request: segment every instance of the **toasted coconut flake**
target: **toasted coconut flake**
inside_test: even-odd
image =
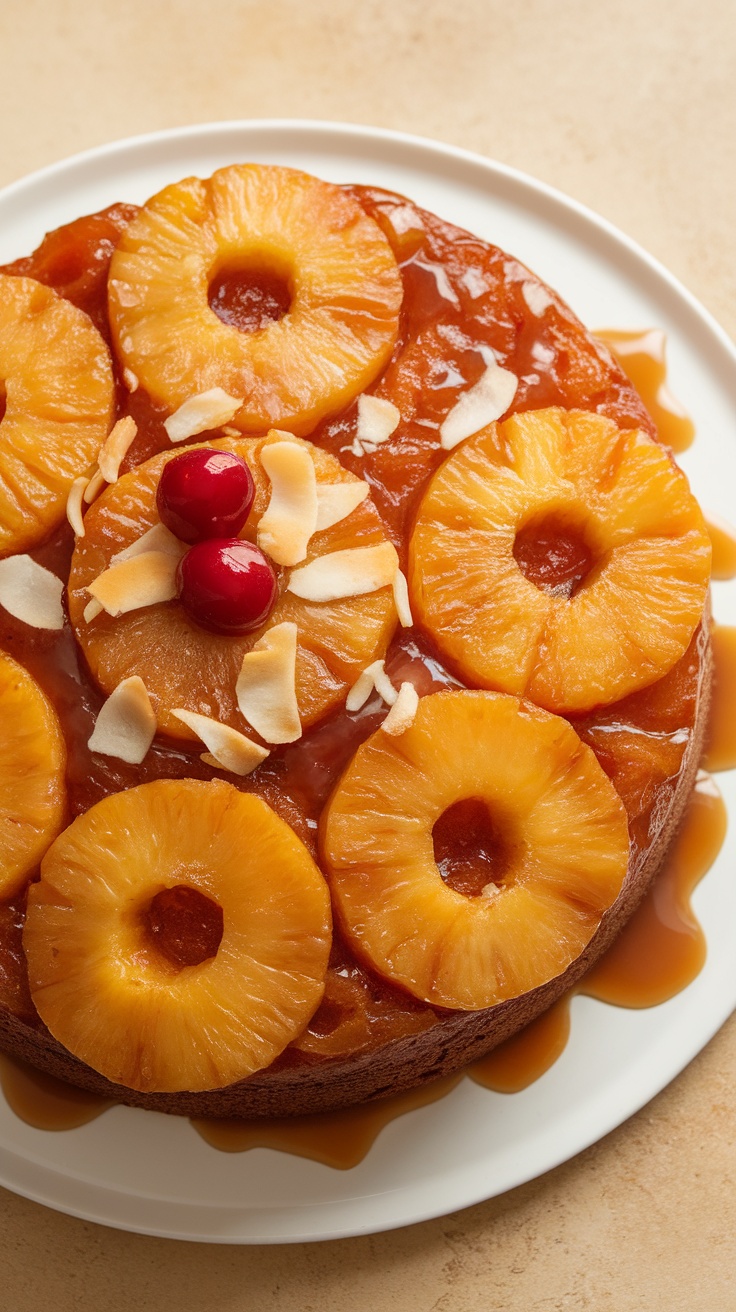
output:
[[[188,726],[201,740],[209,750],[200,757],[205,763],[241,776],[248,775],[269,755],[269,751],[233,728],[214,719],[185,709],[174,709],[171,713]]]
[[[522,294],[529,309],[536,317],[541,317],[549,307],[554,304],[554,299],[547,289],[542,285],[530,280],[522,282]]]
[[[267,631],[244,657],[236,686],[236,694],[240,711],[251,726],[266,742],[277,744],[296,741],[302,734],[296,694],[296,672],[297,626],[292,622],[284,622]]]
[[[192,397],[185,402],[170,416],[164,422],[164,427],[171,442],[178,443],[198,434],[229,423],[243,404],[243,399],[232,397],[220,387],[215,387]]]
[[[357,680],[348,693],[346,700],[346,708],[350,713],[359,710],[369,698],[375,690],[389,706],[393,705],[397,699],[398,694],[385,671],[384,659],[375,661],[361,672]]]
[[[293,571],[290,577],[287,590],[307,601],[324,602],[367,594],[392,584],[398,565],[398,556],[391,542],[384,542],[373,546],[349,549],[326,554]]]
[[[176,580],[177,558],[162,551],[146,551],[114,564],[95,579],[87,588],[92,597],[99,601],[106,612],[114,617],[133,610],[172,600],[177,595]]]
[[[86,623],[92,622],[99,614],[103,613],[104,609],[99,601],[92,597],[83,610],[83,617]]]
[[[308,448],[287,440],[268,443],[261,450],[261,463],[271,482],[271,495],[267,509],[259,521],[257,535],[258,546],[281,566],[293,566],[305,559],[309,540],[316,529],[318,512],[316,474],[313,461]]]
[[[369,485],[363,481],[317,485],[317,516],[316,531],[322,531],[347,518],[367,496],[370,490]]]
[[[477,383],[461,395],[440,426],[440,442],[443,449],[451,450],[463,440],[500,418],[510,408],[519,383],[515,374],[490,361]]]
[[[125,416],[117,421],[107,438],[100,451],[98,458],[98,466],[104,480],[109,484],[115,483],[119,476],[120,465],[137,435],[137,425],[131,416]]]
[[[64,625],[64,612],[62,603],[63,585],[62,581],[27,555],[14,555],[0,561],[0,604],[13,616],[33,628],[53,630],[61,630]]]
[[[144,759],[155,736],[157,724],[145,684],[139,676],[132,676],[121,681],[100,709],[93,732],[87,744],[91,751],[107,756],[115,757],[131,764],[140,764]]]
[[[130,393],[134,393],[139,388],[139,380],[137,376],[133,371],[126,367],[123,371],[123,379],[127,388]]]
[[[403,682],[400,687],[398,695],[381,726],[382,730],[392,736],[401,736],[412,724],[416,714],[419,698],[414,685],[409,682]]]
[[[87,483],[84,493],[84,503],[91,504],[106,485],[106,481],[99,468],[92,476]]]
[[[412,627],[414,622],[410,604],[407,579],[401,570],[397,568],[393,581],[394,601],[401,626],[407,628]]]
[[[111,567],[122,561],[147,552],[159,552],[174,557],[178,561],[188,551],[188,546],[179,539],[167,528],[160,521],[143,534],[126,548],[115,554],[111,559],[110,563]]]
[[[77,538],[82,538],[85,534],[83,515],[84,494],[88,484],[88,479],[83,476],[74,480],[71,486],[67,500],[66,510],[67,518]]]
[[[400,411],[392,402],[369,394],[363,394],[358,397],[357,441],[362,444],[379,445],[386,441],[397,428],[401,418]]]

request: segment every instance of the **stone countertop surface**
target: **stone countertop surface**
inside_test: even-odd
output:
[[[56,159],[117,138],[195,122],[265,117],[341,120],[412,132],[480,152],[539,177],[601,213],[661,260],[736,336],[736,6],[717,0],[623,0],[603,7],[584,0],[343,0],[158,0],[5,0],[0,11],[3,75],[0,81],[0,186]],[[736,1022],[732,1019],[676,1081],[625,1125],[568,1163],[521,1188],[457,1214],[388,1234],[312,1245],[237,1248],[189,1244],[125,1234],[70,1218],[0,1190],[1,1304],[16,1312],[131,1312],[345,1312],[579,1312],[732,1312],[736,1307],[736,1110]]]

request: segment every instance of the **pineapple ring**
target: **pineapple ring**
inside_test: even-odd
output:
[[[304,436],[322,418],[343,408],[372,382],[390,358],[397,337],[402,284],[395,257],[379,226],[340,188],[293,169],[251,164],[221,168],[207,182],[192,177],[164,189],[150,200],[125,231],[111,261],[109,281],[109,309],[112,332],[120,357],[154,399],[173,411],[193,395],[218,386],[245,403],[231,422],[243,432],[256,433],[276,425]],[[285,316],[249,334],[221,321],[209,305],[208,292],[212,277],[231,268],[274,273],[288,283],[292,302]]]
[[[0,745],[0,897],[7,899],[17,894],[63,826],[66,807],[65,775],[66,750],[59,720],[45,694],[27,671],[4,653],[0,653],[0,718],[4,727]]]
[[[96,458],[112,424],[114,401],[114,384],[109,353],[103,339],[87,315],[49,288],[29,278],[0,274],[0,398],[5,400],[5,410],[0,421],[0,553],[19,553],[41,542],[65,518],[68,493],[75,479],[84,474]]]
[[[157,455],[119,479],[94,503],[85,517],[85,537],[76,543],[69,580],[69,615],[93,677],[108,696],[127,677],[138,674],[147,686],[160,731],[180,740],[196,741],[196,735],[170,712],[181,708],[211,717],[242,731],[245,724],[234,691],[244,655],[267,630],[287,620],[297,624],[296,697],[302,725],[309,726],[341,702],[364,667],[384,656],[397,619],[391,588],[327,603],[311,603],[283,590],[286,575],[280,576],[281,595],[263,628],[237,638],[200,629],[177,600],[140,609],[113,618],[103,613],[87,624],[83,612],[90,598],[85,588],[110,564],[110,559],[158,522],[156,491],[163,466],[179,453],[173,451]],[[306,562],[329,552],[378,544],[387,540],[374,504],[367,498],[344,519],[311,537]],[[207,448],[233,451],[247,461],[257,490],[249,518],[240,536],[255,542],[257,525],[268,503],[271,488],[259,458],[263,445],[283,438],[276,430],[265,439],[221,439],[207,444]],[[298,439],[313,457],[318,485],[359,481],[327,453]]]
[[[149,783],[105,798],[73,822],[51,847],[42,864],[40,881],[31,886],[23,938],[34,1004],[51,1033],[75,1056],[115,1083],[147,1093],[222,1088],[268,1066],[303,1029],[322,999],[331,944],[331,912],[327,885],[304,845],[266,803],[221,781],[168,780]],[[223,936],[215,955],[195,965],[177,967],[158,950],[144,923],[152,898],[164,888],[192,887],[223,908]]]
[[[702,514],[684,475],[665,448],[639,430],[620,430],[612,420],[587,412],[554,408],[517,414],[470,437],[438,470],[422,500],[411,542],[410,583],[414,613],[467,682],[523,696],[555,712],[579,712],[611,703],[662,678],[685,652],[704,611],[709,581],[711,549]],[[596,563],[571,599],[544,592],[522,574],[513,553],[518,531],[551,515],[584,534]]]
[[[357,750],[323,816],[322,847],[335,909],[354,951],[379,973],[431,1005],[462,1010],[482,1010],[525,993],[562,974],[580,956],[620,891],[628,869],[629,845],[626,813],[620,798],[594,756],[566,721],[507,695],[463,690],[433,694],[421,699],[413,725],[398,738],[378,730]],[[504,834],[508,863],[501,886],[489,885],[481,896],[468,898],[444,883],[434,859],[433,826],[452,804],[472,797],[485,801]]]

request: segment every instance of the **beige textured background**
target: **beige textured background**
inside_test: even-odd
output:
[[[239,117],[298,117],[346,120],[416,132],[485,153],[539,176],[595,208],[661,258],[736,336],[736,7],[731,0],[490,0],[117,0],[0,0],[0,185],[62,156],[118,137],[187,123]],[[736,1024],[732,1021],[675,1084],[621,1129],[567,1165],[502,1198],[436,1222],[382,1236],[311,1246],[233,1249],[181,1244],[121,1234],[59,1215],[0,1190],[0,1305],[16,1311],[197,1312],[369,1312],[578,1312],[732,1312],[736,1307],[736,1097]]]

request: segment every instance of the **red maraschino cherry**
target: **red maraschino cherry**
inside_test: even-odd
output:
[[[245,524],[254,498],[254,481],[246,463],[240,456],[227,451],[203,448],[183,452],[167,463],[162,471],[157,491],[157,505],[159,516],[164,525],[182,541],[194,543],[213,538],[225,538],[237,535]]]
[[[177,577],[180,601],[191,618],[203,627],[229,635],[243,634],[255,629],[265,622],[276,600],[278,588],[275,571],[263,552],[252,543],[236,538],[215,538],[195,544],[179,562]]]

